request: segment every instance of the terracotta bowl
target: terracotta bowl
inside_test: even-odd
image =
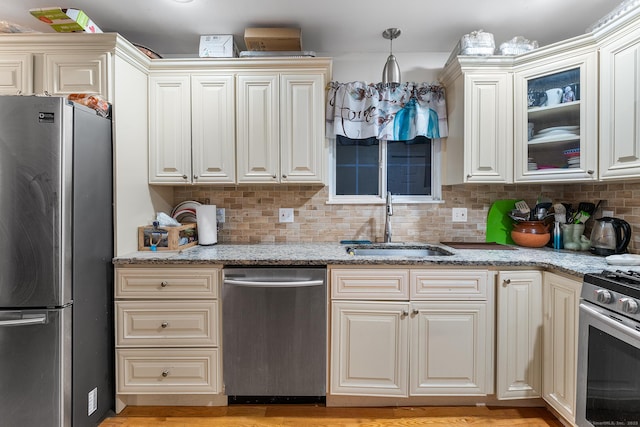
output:
[[[536,248],[545,246],[550,239],[550,233],[537,234],[531,233],[524,233],[516,231],[511,231],[511,236],[513,240],[517,245],[525,247],[532,247]]]

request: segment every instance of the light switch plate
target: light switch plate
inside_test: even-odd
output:
[[[294,212],[293,208],[280,208],[279,211],[279,222],[284,223],[290,223],[294,222]]]
[[[225,223],[225,208],[217,208],[216,211],[216,219],[217,223]]]

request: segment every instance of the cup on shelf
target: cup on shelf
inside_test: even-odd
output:
[[[562,97],[562,96],[564,92],[562,88],[554,88],[546,91],[547,98],[547,102],[546,105],[549,106],[557,105],[561,103]]]

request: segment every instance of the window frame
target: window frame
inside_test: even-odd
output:
[[[388,142],[385,140],[379,140],[379,148],[378,183],[380,195],[336,195],[336,138],[327,138],[329,149],[329,169],[328,174],[329,196],[327,204],[386,204],[387,180],[387,146]],[[441,170],[442,158],[442,143],[440,138],[433,138],[431,141],[431,154],[432,158],[431,179],[431,184],[432,194],[428,196],[408,195],[392,195],[392,199],[393,203],[409,204],[424,204],[443,203],[442,198]]]

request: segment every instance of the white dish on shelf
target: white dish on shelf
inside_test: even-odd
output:
[[[571,125],[573,126],[558,126],[546,128],[541,130],[536,133],[539,134],[544,134],[549,132],[560,131],[564,131],[569,132],[576,131],[580,129],[580,126],[576,125]]]
[[[533,144],[551,142],[571,141],[580,139],[580,135],[576,134],[565,133],[567,134],[557,135],[552,134],[550,135],[546,135],[536,136],[530,140],[528,140],[528,144]]]
[[[630,254],[622,254],[618,255],[610,255],[605,258],[606,262],[611,265],[620,265],[629,266],[640,265],[640,255]]]

